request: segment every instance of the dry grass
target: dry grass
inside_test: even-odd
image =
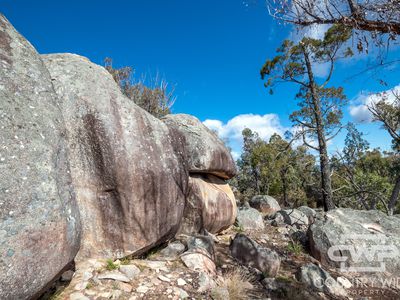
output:
[[[243,270],[239,268],[228,272],[224,275],[222,280],[218,284],[219,286],[224,288],[228,291],[230,300],[241,300],[250,299],[251,291],[253,288],[252,282],[254,281],[254,278]]]

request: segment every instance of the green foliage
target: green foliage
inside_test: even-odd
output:
[[[335,63],[338,59],[352,55],[351,49],[342,49],[344,44],[351,36],[351,29],[341,25],[333,25],[326,33],[322,40],[305,37],[298,43],[286,40],[277,50],[277,55],[265,63],[260,72],[262,80],[266,79],[265,86],[271,89],[276,85],[283,82],[295,83],[300,87],[296,97],[299,109],[291,114],[290,118],[296,128],[295,138],[301,138],[304,145],[319,152],[322,197],[325,210],[336,208],[332,198],[332,191],[327,146],[327,142],[335,137],[341,130],[342,109],[348,103],[342,87],[327,87],[333,73]],[[329,68],[328,75],[322,79],[314,75],[314,67],[319,64],[327,64]],[[318,141],[316,145],[309,141]]]
[[[238,224],[236,221],[233,227],[233,230],[239,233],[243,233],[244,232],[244,228],[242,224]]]
[[[250,129],[247,128],[242,131],[244,143],[243,150],[241,157],[237,162],[239,172],[235,186],[239,193],[238,198],[245,201],[258,194],[267,194],[275,197],[286,206],[296,206],[305,204],[314,205],[309,203],[311,187],[315,185],[315,159],[312,155],[308,154],[305,147],[301,147],[293,148],[290,143],[275,133],[268,142],[264,141],[259,138],[257,133],[253,133]]]
[[[327,87],[333,72],[335,60],[352,55],[351,49],[342,49],[343,44],[351,37],[351,29],[344,26],[335,25],[328,30],[322,40],[307,38],[303,38],[297,45],[293,41],[285,40],[277,50],[277,56],[271,59],[266,61],[260,72],[262,79],[266,79],[265,86],[271,89],[280,83],[285,82],[295,83],[301,86],[296,96],[298,101],[299,109],[291,114],[290,118],[294,125],[303,128],[303,135],[315,140],[319,123],[323,128],[325,136],[335,135],[341,119],[343,106],[347,104],[347,100],[342,87]],[[313,69],[314,65],[326,63],[330,66],[329,74],[323,79],[319,79],[314,76]]]
[[[299,255],[304,252],[303,246],[298,242],[296,241],[290,241],[287,246],[287,251],[295,255]]]
[[[388,132],[392,139],[392,145],[395,152],[400,153],[400,93],[396,91],[386,92],[377,95],[381,98],[378,102],[370,104],[369,109],[372,114],[375,121],[381,122],[383,128]]]
[[[345,141],[345,147],[342,152],[333,156],[332,161],[332,183],[334,190],[334,197],[339,205],[343,207],[349,207],[359,209],[379,209],[387,212],[388,209],[387,204],[394,186],[394,181],[397,176],[397,159],[395,153],[389,152],[382,152],[378,149],[369,150],[369,143],[363,138],[363,134],[357,130],[353,124],[348,124],[348,132]]]
[[[113,77],[124,94],[138,105],[153,115],[158,118],[162,117],[170,113],[170,109],[174,103],[176,99],[174,95],[174,88],[170,89],[167,82],[157,76],[149,81],[144,79],[136,82],[133,78],[134,71],[131,67],[113,68],[112,63],[112,59],[106,57],[105,62],[105,68]]]
[[[106,268],[109,272],[110,271],[118,269],[118,265],[114,263],[115,262],[111,259],[107,259],[106,264]]]

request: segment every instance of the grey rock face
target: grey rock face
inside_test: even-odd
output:
[[[133,265],[122,265],[119,267],[119,271],[123,273],[125,275],[131,280],[140,274],[141,271],[140,270],[137,266]]]
[[[279,270],[281,261],[278,254],[274,251],[270,249],[261,247],[254,241],[248,237],[243,234],[238,233],[232,241],[229,247],[231,255],[235,258],[241,263],[247,266],[255,268],[264,273],[265,276],[270,277],[275,277]]]
[[[336,281],[329,273],[314,264],[308,264],[301,267],[296,274],[296,278],[301,282],[316,290],[330,294],[334,296],[339,296],[343,297],[347,296],[347,293],[343,286]]]
[[[230,186],[223,180],[213,175],[199,174],[192,174],[189,179],[189,191],[183,217],[180,233],[189,234],[194,234],[199,233],[205,230],[212,233],[217,233],[229,227],[235,222],[237,210],[235,198]]]
[[[143,251],[165,241],[174,236],[179,227],[187,192],[188,176],[183,137],[176,129],[167,127],[164,123],[144,111],[123,95],[111,76],[104,68],[94,64],[85,58],[73,54],[43,55],[43,59],[50,72],[54,87],[61,100],[63,114],[65,119],[70,153],[71,173],[83,224],[82,245],[77,259],[88,257],[120,257]]]
[[[172,260],[177,259],[179,255],[185,251],[185,245],[178,241],[174,241],[160,251],[157,257],[157,259],[162,260]]]
[[[185,266],[189,268],[190,269],[195,270],[209,274],[213,274],[213,276],[216,272],[216,267],[214,262],[210,257],[206,251],[196,251],[198,252],[187,251],[181,255],[181,259]]]
[[[254,208],[258,210],[267,216],[271,216],[272,215],[278,211],[282,209],[277,201],[277,200],[270,196],[266,195],[256,195],[258,196],[254,196],[249,202],[249,205]]]
[[[65,139],[65,132],[59,103],[48,72],[35,49],[15,29],[0,13],[0,196],[0,299],[24,299],[31,298],[43,288],[72,261],[79,248],[80,220],[71,184]]]
[[[198,252],[200,250],[205,250],[212,259],[214,259],[215,253],[214,246],[214,242],[211,236],[201,235],[195,235],[197,236],[192,236],[188,238],[187,243],[188,251],[194,252]]]
[[[307,206],[303,206],[296,208],[296,209],[300,211],[308,217],[309,223],[310,224],[312,224],[315,220],[317,216],[317,212],[313,209]]]
[[[285,224],[287,225],[294,226],[298,228],[303,227],[305,227],[309,225],[308,217],[302,212],[296,209],[289,209],[285,210],[281,210],[277,212],[273,222],[272,221],[272,225],[276,226],[280,226]]]
[[[226,179],[232,178],[237,173],[234,161],[229,151],[221,140],[217,136],[197,119],[193,116],[184,114],[177,114],[173,115],[167,115],[162,119],[167,125],[180,131],[186,137],[186,149],[188,153],[189,163],[189,171],[193,173],[204,173],[213,174],[219,177]]]
[[[323,263],[338,268],[340,267],[339,259],[344,260],[344,269],[356,268],[355,272],[359,272],[366,276],[375,274],[379,275],[390,274],[399,274],[400,270],[400,219],[395,217],[390,217],[379,211],[366,211],[347,209],[336,209],[326,213],[324,218],[318,219],[310,226],[309,233],[309,240],[311,252],[314,257]],[[365,268],[375,268],[375,272],[364,272]],[[362,253],[372,254],[372,259],[365,256]],[[361,253],[360,257],[357,255],[351,255],[350,250],[354,253]],[[376,253],[374,249],[378,249]],[[378,259],[381,255],[382,259]]]
[[[264,222],[261,213],[257,210],[253,208],[243,208],[238,210],[237,215],[237,224],[245,230],[251,229],[262,230],[265,228]]]

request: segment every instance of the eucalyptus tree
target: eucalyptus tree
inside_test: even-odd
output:
[[[367,31],[376,34],[389,34],[390,37],[395,38],[395,36],[400,34],[400,0],[267,0],[269,11],[272,16],[282,21],[292,23],[302,27],[306,26],[328,24],[340,24],[358,30]]]
[[[372,114],[374,121],[380,122],[382,126],[389,134],[392,139],[392,148],[393,146],[395,160],[392,167],[395,180],[393,189],[390,196],[388,206],[389,214],[392,214],[398,201],[400,192],[400,93],[394,89],[389,92],[381,93],[380,95],[380,100],[369,104],[368,109]]]
[[[296,137],[300,137],[305,145],[310,148],[318,151],[320,164],[322,196],[325,210],[330,210],[336,208],[332,198],[331,173],[327,147],[327,143],[337,135],[341,129],[342,107],[348,103],[342,87],[328,86],[333,74],[335,64],[338,59],[352,55],[352,51],[348,48],[343,50],[343,46],[351,35],[351,29],[344,26],[332,26],[325,34],[324,38],[320,40],[309,38],[303,38],[298,44],[286,39],[281,47],[277,49],[277,55],[273,58],[266,61],[260,72],[266,86],[272,91],[277,84],[287,82],[296,84],[300,87],[296,97],[299,109],[292,113],[290,117],[296,130]],[[315,67],[319,64],[329,64],[328,75],[324,78],[318,78],[315,74]]]

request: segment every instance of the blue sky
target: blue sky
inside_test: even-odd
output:
[[[275,131],[282,132],[291,126],[287,116],[297,107],[294,98],[297,86],[283,85],[270,97],[259,76],[259,71],[266,58],[273,57],[276,49],[284,39],[294,35],[291,27],[279,25],[269,16],[262,0],[243,1],[237,0],[187,0],[97,1],[0,0],[0,10],[11,22],[36,48],[41,53],[71,52],[85,56],[95,63],[102,64],[105,57],[112,57],[116,66],[133,66],[138,74],[161,74],[172,84],[176,85],[177,100],[173,108],[173,113],[190,113],[218,131],[222,137],[228,140],[236,153],[240,152],[240,131],[245,125],[260,131],[265,139]],[[368,99],[368,93],[392,88],[399,84],[400,72],[396,69],[379,73],[390,85],[385,88],[380,86],[375,77],[368,73],[357,77],[352,77],[365,67],[369,58],[358,56],[339,65],[331,83],[344,86],[347,96],[352,100],[353,106]],[[389,148],[390,138],[375,125],[365,123],[360,126],[373,147]],[[350,116],[350,106],[345,113],[345,121],[359,119],[363,114],[362,109],[356,110],[355,116]],[[344,136],[339,136],[330,146],[332,151],[342,148]],[[400,55],[398,50],[387,53],[390,59],[394,59]]]

